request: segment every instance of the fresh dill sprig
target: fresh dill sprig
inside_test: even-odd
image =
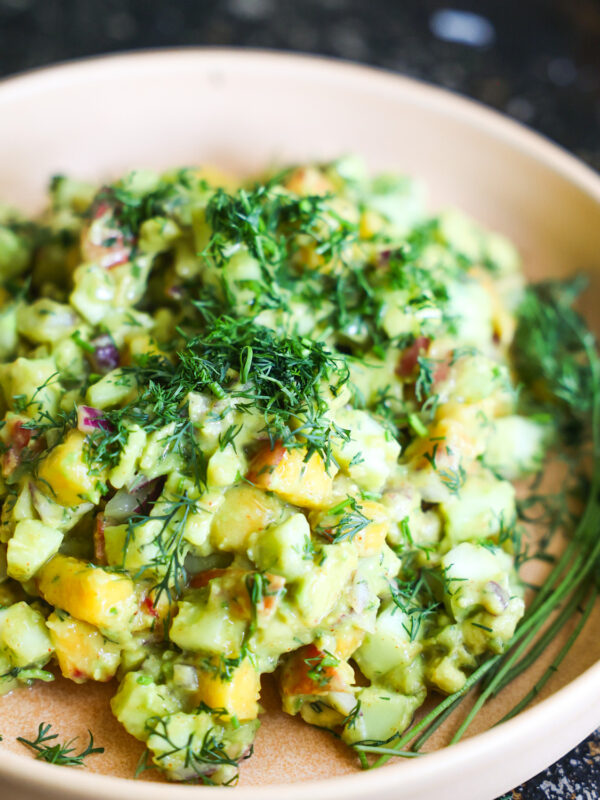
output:
[[[351,541],[367,527],[372,521],[362,513],[361,506],[354,497],[348,497],[326,512],[325,520],[319,523],[314,530],[329,542],[335,544],[345,541]],[[329,518],[336,518],[330,525]]]
[[[328,196],[316,195],[299,197],[282,191],[277,186],[282,176],[280,175],[265,184],[260,184],[249,190],[242,188],[232,195],[220,189],[213,194],[206,208],[205,215],[211,230],[210,239],[202,255],[211,257],[219,267],[224,266],[234,248],[242,243],[263,268],[263,274],[270,286],[277,274],[276,270],[287,262],[298,245],[295,237],[300,233],[315,243],[317,253],[328,261],[340,256],[346,246],[357,237],[357,226],[343,219],[333,209]],[[336,225],[329,224],[328,220],[333,220]]]
[[[313,657],[308,657],[304,659],[304,663],[310,668],[307,672],[307,677],[311,679],[318,686],[323,687],[329,684],[332,674],[332,669],[336,667],[340,664],[340,659],[329,651],[326,650]]]
[[[406,619],[402,624],[411,642],[415,641],[421,632],[426,622],[440,610],[441,604],[434,595],[430,583],[427,579],[429,571],[425,569],[414,570],[409,565],[403,569],[407,577],[398,577],[389,582],[391,597],[396,607],[405,615]],[[412,561],[407,553],[407,562]]]
[[[519,310],[519,322],[514,340],[513,355],[518,373],[528,392],[528,398],[535,408],[539,405],[546,413],[552,405],[563,436],[571,444],[578,440],[588,424],[592,401],[591,370],[582,349],[582,333],[586,325],[572,306],[575,300],[585,287],[587,281],[581,276],[569,281],[548,281],[528,287],[522,304]]]
[[[123,569],[125,566],[129,547],[135,536],[136,529],[149,523],[160,523],[151,543],[157,549],[157,554],[137,571],[135,578],[139,579],[148,574],[158,576],[157,581],[153,587],[153,603],[155,607],[164,593],[172,602],[173,596],[180,596],[185,586],[187,575],[184,564],[187,546],[183,537],[190,517],[197,509],[197,501],[185,494],[162,499],[153,506],[148,513],[139,512],[132,515],[127,524],[127,531],[123,548]]]
[[[76,737],[62,744],[55,741],[59,735],[49,733],[52,727],[51,723],[40,723],[36,738],[32,740],[28,740],[23,737],[17,737],[17,741],[34,751],[38,760],[43,760],[49,763],[64,766],[83,766],[85,758],[94,754],[100,754],[104,752],[104,747],[95,747],[92,733],[88,729],[89,739],[86,747],[77,754],[74,745]]]
[[[189,392],[208,392],[218,400],[229,401],[231,410],[261,414],[271,442],[281,441],[286,448],[306,446],[308,459],[315,452],[320,454],[329,466],[332,460],[332,439],[348,440],[348,434],[330,421],[326,413],[329,407],[324,391],[337,395],[348,380],[348,369],[343,360],[320,342],[296,335],[287,336],[247,321],[223,316],[210,320],[204,333],[188,339],[173,361],[162,355],[148,355],[141,357],[136,365],[123,368],[123,379],[135,381],[139,395],[124,407],[103,412],[104,425],[89,436],[90,462],[114,466],[128,438],[130,425],[138,424],[148,432],[173,424],[173,431],[165,437],[165,446],[182,457],[182,463],[191,465],[197,485],[206,484],[206,459],[197,444],[189,416],[188,399]],[[230,428],[226,441],[234,442],[236,428]]]

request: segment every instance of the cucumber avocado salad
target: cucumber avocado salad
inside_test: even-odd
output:
[[[232,785],[259,729],[261,675],[275,673],[284,711],[335,733],[361,754],[384,751],[397,741],[429,694],[459,695],[479,668],[505,652],[526,609],[515,567],[524,549],[513,480],[539,471],[554,428],[551,416],[523,402],[530,376],[521,367],[535,326],[518,324],[527,294],[517,252],[510,242],[454,210],[428,215],[420,185],[402,176],[369,177],[359,160],[347,158],[328,164],[294,167],[243,183],[209,169],[182,168],[162,175],[142,169],[100,188],[59,175],[51,181],[47,210],[34,220],[0,206],[0,391],[1,397],[0,694],[61,674],[72,682],[116,681],[111,710],[128,732],[147,745],[146,762],[173,780]]]

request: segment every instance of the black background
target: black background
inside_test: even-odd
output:
[[[600,170],[600,0],[382,0],[0,0],[0,76],[60,61],[119,50],[187,45],[236,45],[282,49],[324,54],[381,66],[438,84],[480,100],[539,130]],[[549,770],[511,793],[514,800],[595,800],[600,797],[600,733],[595,734]],[[469,44],[441,39],[439,10],[474,11],[483,18],[488,43]]]

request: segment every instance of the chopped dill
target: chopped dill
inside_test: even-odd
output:
[[[85,758],[94,754],[100,754],[104,752],[104,747],[95,747],[92,733],[88,730],[89,740],[85,748],[78,753],[73,745],[77,739],[72,739],[62,744],[55,742],[59,735],[50,733],[52,725],[48,723],[40,723],[36,738],[32,740],[28,740],[23,737],[17,737],[17,741],[34,751],[36,759],[62,766],[83,766]]]

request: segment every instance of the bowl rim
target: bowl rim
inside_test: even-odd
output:
[[[419,80],[403,76],[382,68],[363,65],[331,57],[256,48],[187,46],[174,48],[158,48],[105,54],[28,70],[0,79],[0,108],[17,96],[33,95],[43,89],[86,81],[103,73],[105,78],[112,71],[151,72],[153,67],[180,69],[183,63],[214,62],[214,66],[230,67],[239,61],[257,66],[262,62],[277,63],[277,70],[318,74],[320,80],[358,82],[376,92],[404,98],[412,104],[434,108],[439,113],[453,116],[543,165],[600,203],[600,175],[553,141],[479,102]],[[305,800],[306,796],[357,799],[378,788],[418,791],[427,774],[438,772],[458,780],[470,764],[492,751],[499,756],[509,740],[509,752],[525,751],[540,732],[572,726],[579,736],[585,736],[600,722],[600,718],[584,729],[577,722],[582,697],[589,697],[600,683],[600,665],[599,661],[549,697],[505,723],[460,742],[429,754],[426,759],[413,759],[373,772],[360,772],[328,778],[285,784],[248,785],[235,788],[238,800],[278,800],[284,795],[287,800]],[[91,800],[124,800],[131,796],[132,779],[74,770],[68,772],[49,764],[34,762],[23,755],[6,751],[0,747],[0,775],[19,781],[22,787],[60,791],[66,800],[84,795]],[[165,784],[143,781],[139,785],[148,800],[164,800]],[[188,799],[197,786],[170,784],[168,793]],[[204,797],[216,798],[221,788],[202,787]],[[540,770],[563,753],[554,751],[545,764],[535,764]]]

